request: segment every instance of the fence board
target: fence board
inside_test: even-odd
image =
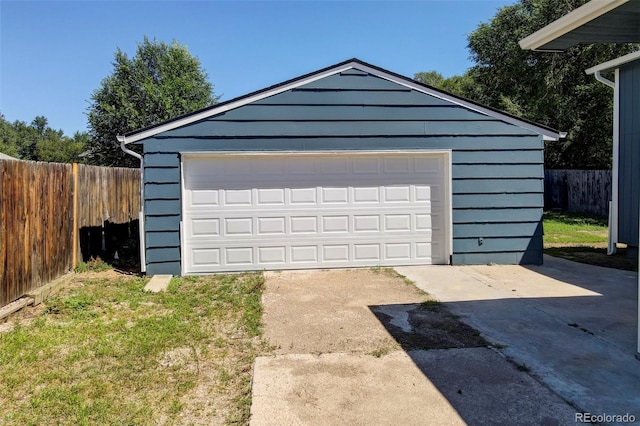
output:
[[[110,168],[94,166],[78,165],[79,192],[78,205],[78,227],[102,226],[105,221],[116,223],[124,223],[137,219],[140,206],[140,169],[120,168]]]
[[[546,210],[559,209],[564,211],[584,213],[602,216],[608,216],[608,204],[611,199],[611,170],[545,170],[545,200],[544,205]]]
[[[125,223],[137,219],[140,203],[140,176],[139,169],[112,168],[78,165],[78,187],[74,185],[73,165],[22,161],[0,161],[0,307],[69,271],[74,263],[74,229],[90,226],[103,226],[104,222]],[[78,214],[74,221],[74,194],[78,203]]]

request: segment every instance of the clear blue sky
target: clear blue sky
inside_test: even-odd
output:
[[[18,120],[30,122],[38,115],[46,116],[52,128],[63,130],[68,135],[87,128],[86,111],[92,93],[113,69],[112,62],[117,46],[131,56],[144,35],[166,42],[174,40],[186,45],[191,53],[199,58],[221,100],[227,100],[354,57],[409,77],[420,71],[437,70],[447,77],[463,73],[470,65],[466,35],[495,15],[497,9],[516,0],[382,1],[193,1],[0,1],[0,111],[8,121]]]

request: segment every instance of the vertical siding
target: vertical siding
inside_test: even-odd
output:
[[[144,140],[147,250],[147,273],[180,273],[179,226],[181,212],[179,151],[281,151],[440,149],[453,149],[452,167],[454,263],[542,263],[541,221],[543,201],[543,145],[541,136],[526,130],[365,73],[348,72],[327,77],[309,84]]]
[[[620,145],[619,190],[619,241],[634,246],[638,246],[638,222],[639,198],[638,189],[640,181],[640,138],[640,60],[621,67],[620,72]]]

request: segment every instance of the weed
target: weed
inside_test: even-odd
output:
[[[391,348],[387,347],[383,347],[374,350],[369,354],[377,358],[379,358],[388,354],[391,352]]]
[[[105,262],[99,257],[93,258],[93,257],[87,262],[81,262],[74,268],[74,272],[78,273],[91,272],[100,272],[113,269],[113,267]]]
[[[432,312],[438,312],[442,309],[443,305],[442,302],[435,300],[431,299],[423,302],[419,304],[418,309],[424,310]]]

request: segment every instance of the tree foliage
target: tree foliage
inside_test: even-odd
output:
[[[75,162],[81,163],[85,161],[82,155],[88,145],[88,134],[84,132],[77,132],[71,137],[65,136],[62,130],[55,130],[48,125],[48,120],[42,116],[38,116],[29,124],[22,121],[9,122],[0,114],[0,152],[24,160],[70,163]]]
[[[462,78],[467,82],[449,91],[454,93],[521,117],[567,132],[567,140],[562,142],[550,142],[545,145],[545,165],[549,168],[611,168],[612,116],[613,91],[585,73],[585,69],[630,52],[637,49],[637,45],[589,45],[573,47],[562,53],[543,53],[520,49],[518,41],[585,3],[588,0],[521,0],[516,4],[499,9],[496,15],[487,23],[482,23],[468,36],[470,57],[476,63],[464,75],[445,79],[438,87],[445,90],[452,85],[448,80]]]
[[[467,97],[474,91],[474,82],[468,73],[466,73],[460,76],[454,76],[446,78],[440,73],[434,70],[433,71],[414,73],[414,80],[441,90],[443,90],[458,96]]]
[[[93,92],[88,113],[91,142],[92,143],[90,159],[92,163],[101,165],[138,166],[137,160],[121,151],[116,136],[147,127],[215,104],[218,98],[213,93],[213,85],[209,83],[198,59],[190,54],[187,48],[175,41],[171,44],[145,38],[142,43],[138,44],[136,54],[130,58],[118,48],[115,54],[112,73],[101,82],[101,86]]]

